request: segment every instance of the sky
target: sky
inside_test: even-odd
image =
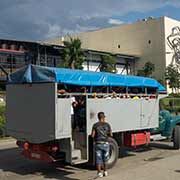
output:
[[[71,34],[94,30],[107,27],[115,26],[128,23],[132,23],[150,16],[157,18],[163,16],[167,16],[175,19],[180,20],[180,0],[0,0],[0,39],[6,39],[29,40],[35,41],[52,39],[66,35]]]

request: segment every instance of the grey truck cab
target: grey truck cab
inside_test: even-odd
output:
[[[23,155],[28,158],[38,160],[42,160],[48,162],[53,162],[61,160],[71,164],[75,164],[87,162],[95,162],[94,156],[93,141],[90,135],[92,126],[97,120],[97,113],[101,111],[105,112],[107,121],[112,126],[113,138],[109,138],[110,148],[109,167],[114,165],[118,157],[119,147],[124,146],[131,146],[135,147],[144,144],[150,143],[150,129],[159,127],[159,97],[163,94],[165,90],[155,79],[139,77],[119,75],[109,73],[95,72],[57,68],[44,67],[32,65],[28,65],[14,73],[10,75],[7,87],[7,128],[8,134],[17,139],[17,144],[22,150]]]

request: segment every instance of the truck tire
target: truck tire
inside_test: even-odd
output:
[[[108,168],[112,168],[116,163],[119,156],[119,148],[117,143],[115,139],[111,138],[109,138],[110,150],[109,161],[108,159],[107,166]]]
[[[173,140],[174,148],[176,149],[180,149],[180,126],[176,125],[174,129],[174,133]]]

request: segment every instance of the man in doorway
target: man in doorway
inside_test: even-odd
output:
[[[106,164],[108,160],[109,156],[109,152],[110,146],[109,148],[108,138],[111,137],[112,137],[112,133],[111,126],[106,122],[105,121],[105,116],[104,112],[99,112],[97,116],[99,121],[93,125],[92,130],[92,136],[95,142],[95,149],[96,157],[97,173],[97,177],[101,177],[106,176],[108,175],[107,170],[107,164]],[[101,170],[101,169],[103,166],[103,174]]]

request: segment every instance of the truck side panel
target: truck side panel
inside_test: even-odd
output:
[[[91,132],[92,125],[96,122],[97,122],[97,113],[101,111],[105,112],[106,116],[106,120],[111,124],[113,133],[114,132],[122,132],[135,130],[148,129],[156,127],[158,127],[158,99],[151,99],[149,100],[141,99],[93,99],[88,99],[87,104],[87,131],[89,135]]]
[[[151,128],[158,127],[159,125],[159,100],[157,99],[151,99],[149,100],[143,99],[140,100],[141,106],[141,122],[140,126],[141,128],[145,128],[149,127]]]
[[[55,139],[55,113],[56,83],[44,83],[42,84],[31,84],[7,85],[7,128],[8,134],[14,137],[19,140],[28,141],[32,143],[39,143],[49,141]]]
[[[56,132],[55,131],[56,135],[56,139],[61,139],[71,137],[71,130],[72,132],[71,125],[71,99],[69,98],[60,98],[58,99],[57,97],[56,104],[56,130],[55,128]]]

